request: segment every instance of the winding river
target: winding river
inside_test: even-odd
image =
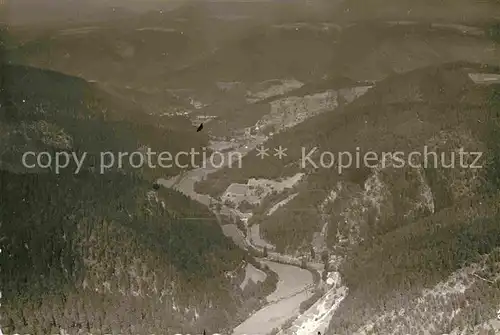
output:
[[[276,290],[267,297],[268,304],[255,313],[233,330],[232,335],[257,334],[261,335],[270,333],[274,328],[278,328],[290,319],[300,314],[300,304],[312,296],[312,288],[314,287],[313,278],[311,272],[292,265],[282,264],[270,261],[263,261],[267,266],[279,276],[279,281]]]
[[[279,254],[273,252],[274,259],[279,259],[280,263],[268,260],[260,260],[278,275],[279,280],[277,284],[276,290],[267,297],[268,304],[256,312],[234,329],[233,335],[254,334],[264,335],[270,333],[273,329],[278,328],[292,318],[297,317],[300,313],[300,304],[312,296],[314,285],[313,275],[310,271],[300,268],[296,263],[290,264],[282,264],[285,262]],[[189,171],[182,175],[167,180],[163,179],[159,180],[159,183],[166,187],[175,189],[195,200],[207,206],[214,201],[210,196],[196,193],[194,189],[195,183],[201,180],[218,169],[208,165],[206,168],[200,168]],[[245,249],[251,242],[237,229],[235,225],[227,225],[222,226],[224,234],[233,239],[236,244]],[[251,146],[247,145],[234,150],[243,154],[245,154],[262,142],[258,141]]]

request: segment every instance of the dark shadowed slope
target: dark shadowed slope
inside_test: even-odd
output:
[[[82,331],[91,333],[112,332],[124,333],[193,332],[204,328],[211,332],[222,331],[234,324],[259,304],[259,287],[253,301],[244,301],[240,285],[245,262],[254,262],[224,236],[214,216],[204,207],[173,191],[153,190],[151,181],[146,179],[155,171],[125,169],[108,171],[102,175],[91,166],[86,166],[76,175],[72,165],[57,175],[52,171],[22,169],[19,156],[26,150],[55,152],[64,151],[89,152],[94,155],[103,150],[133,151],[141,144],[158,146],[173,153],[184,148],[191,141],[201,144],[191,129],[188,136],[181,132],[178,137],[170,137],[171,131],[153,124],[146,116],[136,118],[132,111],[121,111],[113,101],[82,80],[57,73],[26,67],[4,65],[1,73],[8,76],[4,83],[0,114],[1,159],[0,174],[0,233],[2,244],[0,281],[2,289],[2,332],[9,333],[49,334],[64,331],[71,333]]]
[[[170,151],[173,155],[180,151],[188,151],[192,148],[198,149],[206,144],[207,138],[201,134],[186,136],[190,129],[179,128],[177,121],[148,115],[143,112],[138,105],[106,93],[81,79],[50,71],[21,66],[5,66],[3,70],[5,102],[10,107],[2,112],[4,119],[2,137],[2,164],[18,166],[21,161],[21,152],[30,148],[35,151],[49,142],[55,149],[88,152],[88,156],[99,157],[99,152],[112,151],[117,155],[119,151],[126,152],[138,151],[142,147],[150,147],[153,152]],[[173,167],[169,169],[153,169],[149,172],[158,175],[175,175],[180,169]]]

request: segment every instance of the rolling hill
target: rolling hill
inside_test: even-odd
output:
[[[277,276],[223,236],[223,231],[261,252],[264,258],[315,269],[315,295],[300,303],[300,310],[271,332],[275,335],[340,334],[488,334],[500,332],[500,322],[495,318],[500,302],[499,268],[500,106],[500,64],[498,2],[444,1],[308,1],[310,11],[301,6],[209,3],[202,5],[190,4],[168,13],[155,11],[122,20],[39,30],[10,30],[7,58],[10,63],[3,62],[0,119],[0,222],[6,247],[2,253],[2,307],[6,306],[9,332],[99,331],[110,332],[228,332],[245,319],[272,328],[277,317],[264,308],[246,318],[265,304],[263,297],[276,286]],[[23,151],[88,152],[95,162],[100,151],[168,150],[173,153],[209,145],[247,153],[240,168],[198,169],[185,175],[186,169],[115,168],[100,176],[93,163],[73,175],[73,166],[56,175],[44,169],[30,170],[19,165]],[[338,170],[337,153],[376,153],[381,160],[370,166],[363,162]],[[176,192],[151,185],[160,176],[167,185],[208,204],[224,220],[233,222],[222,230],[210,211]],[[253,20],[232,15],[235,8],[274,9],[269,17]],[[248,263],[265,273],[265,282],[248,284]],[[292,285],[296,278],[280,273],[279,284]],[[196,133],[191,124],[205,119],[204,132]],[[424,164],[424,151],[436,154],[430,166]],[[256,155],[261,144],[270,151],[265,159]],[[418,166],[409,165],[409,153],[420,153],[414,161]],[[284,157],[273,155],[279,147],[287,148]],[[461,159],[480,167],[456,166]],[[315,148],[308,163],[302,159]],[[393,155],[401,152],[403,163]]]
[[[135,151],[139,143],[157,146],[174,153],[191,144],[202,145],[205,139],[188,130],[173,131],[160,125],[139,110],[109,96],[83,80],[51,71],[2,63],[3,81],[0,120],[0,135],[2,139],[0,175],[0,218],[2,246],[1,260],[2,312],[2,331],[6,333],[20,332],[36,334],[77,331],[134,333],[139,332],[224,331],[262,303],[261,296],[273,289],[272,273],[263,285],[253,284],[252,297],[240,285],[244,278],[245,263],[261,266],[225,237],[215,217],[205,208],[174,191],[152,188],[153,171],[129,169],[111,170],[101,175],[93,166],[85,166],[77,173],[70,167],[57,173],[45,170],[28,170],[20,164],[20,155],[27,150],[50,152],[72,151],[96,155],[102,150]]]
[[[286,190],[263,196],[260,202],[251,206],[252,216],[248,221],[249,226],[260,226],[261,237],[276,247],[276,251],[317,260],[322,251],[344,259],[337,268],[350,292],[335,313],[328,334],[397,334],[416,333],[424,329],[437,334],[468,326],[473,327],[494,318],[498,301],[497,267],[498,183],[498,85],[482,85],[472,82],[471,72],[500,73],[498,68],[463,62],[429,67],[390,77],[378,83],[364,95],[347,105],[314,117],[273,137],[264,144],[268,148],[287,147],[287,156],[280,160],[271,157],[263,160],[251,154],[244,158],[243,169],[217,172],[207,183],[199,185],[199,190],[220,180],[250,185],[250,178],[283,181],[303,172],[302,180]],[[378,154],[400,152],[423,152],[425,146],[444,160],[417,168],[396,166],[394,159],[384,166],[381,161],[371,168],[351,166],[339,173],[336,165],[326,168],[320,164],[320,152],[355,152],[360,148],[361,155],[369,151]],[[453,159],[457,162],[460,148],[468,152],[482,152],[481,168],[443,167]],[[319,148],[310,158],[320,167],[301,166],[301,147],[307,153],[313,147]],[[228,206],[247,212],[242,203]],[[443,314],[435,316],[434,310],[444,310]],[[226,198],[232,187],[221,193]],[[451,286],[449,294],[444,287]]]

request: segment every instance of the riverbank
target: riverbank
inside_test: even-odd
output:
[[[263,248],[253,244],[251,238],[240,231],[236,225],[223,224],[220,213],[214,212],[223,230],[224,234],[232,239],[236,245],[249,252],[263,264],[268,266],[270,270],[276,273],[278,277],[278,282],[275,290],[266,297],[268,303],[263,307],[237,326],[233,331],[233,335],[246,334],[268,334],[282,327],[288,322],[300,316],[301,312],[301,304],[314,296],[315,289],[320,281],[319,271],[323,268],[323,264],[307,263],[305,268],[301,268],[302,264],[300,259],[270,251],[265,259],[263,257]],[[215,206],[211,206],[216,200],[207,195],[197,193],[194,188],[194,184],[217,170],[213,168],[199,168],[167,180],[159,180],[158,183],[166,187],[173,188],[181,192],[192,199],[205,205],[213,211]],[[249,148],[245,148],[245,154]]]

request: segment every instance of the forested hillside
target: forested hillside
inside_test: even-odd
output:
[[[174,174],[177,170],[134,169],[130,168],[112,169],[101,175],[97,166],[84,166],[79,173],[74,174],[74,165],[62,170],[58,174],[46,169],[25,169],[20,162],[24,151],[47,151],[53,154],[60,151],[87,153],[96,158],[101,151],[136,151],[142,144],[174,153],[203,145],[206,139],[189,129],[172,131],[123,101],[115,100],[82,80],[53,72],[3,63],[0,118],[0,216],[2,312],[2,332],[7,333],[51,334],[61,331],[99,333],[103,332],[140,333],[202,331],[224,331],[261,303],[258,286],[253,300],[243,301],[243,293],[240,287],[242,266],[247,262],[255,262],[225,237],[213,214],[209,210],[174,191],[153,188],[152,177]],[[272,290],[273,284],[268,283],[267,291]]]
[[[47,174],[17,174],[1,171],[1,183],[2,260],[2,305],[6,313],[7,327],[3,331],[41,334],[56,333],[60,327],[71,333],[82,329],[89,332],[112,331],[129,332],[133,331],[156,332],[161,330],[180,331],[197,324],[220,329],[230,323],[229,313],[234,313],[240,305],[237,288],[224,274],[237,269],[245,257],[232,242],[226,239],[216,221],[209,213],[182,196],[165,191],[150,193],[150,184],[134,177],[115,173],[103,176],[87,172],[75,176],[69,173],[58,176]]]
[[[396,221],[398,228],[368,237],[351,251],[341,270],[351,293],[332,320],[330,331],[337,333],[360,331],[363,326],[370,325],[365,330],[374,333],[412,332],[421,329],[444,332],[459,331],[471,334],[481,330],[495,332],[486,322],[495,318],[500,295],[498,279],[499,264],[498,253],[500,249],[498,200],[499,172],[500,86],[494,85],[485,87],[468,86],[463,91],[460,105],[442,104],[441,110],[435,109],[434,113],[443,113],[448,110],[455,112],[461,122],[456,127],[441,129],[441,134],[452,132],[460,136],[441,141],[450,149],[466,145],[481,148],[484,156],[479,170],[435,168],[425,169],[424,174],[432,199],[433,207],[430,212],[414,217],[399,217]],[[491,71],[498,73],[498,69],[482,67],[484,72]],[[431,290],[434,299],[426,297],[425,290]],[[452,87],[451,81],[444,87],[444,94]],[[400,310],[408,311],[406,316],[393,313]],[[444,312],[435,316],[436,310]],[[448,113],[447,122],[452,121]],[[403,196],[409,196],[406,189]]]
[[[138,105],[108,94],[81,79],[51,71],[16,65],[5,65],[2,69],[4,107],[1,112],[2,121],[1,165],[22,170],[21,161],[22,153],[29,151],[39,152],[48,146],[50,150],[63,150],[76,152],[81,156],[85,151],[88,157],[85,161],[98,169],[100,153],[110,151],[116,156],[121,152],[135,152],[149,147],[154,152],[168,151],[173,155],[180,151],[189,152],[193,147],[198,153],[207,142],[207,135],[195,133],[192,127],[179,128],[175,119],[162,118],[144,113]],[[150,169],[145,165],[141,170],[151,176],[170,176],[178,174],[181,168],[174,165],[170,168],[161,168]],[[180,161],[183,165],[191,160],[181,157]],[[123,169],[131,169],[131,164],[124,164]]]

